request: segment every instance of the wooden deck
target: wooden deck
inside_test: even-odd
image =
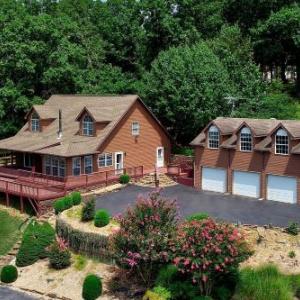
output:
[[[90,187],[102,185],[107,185],[118,182],[120,175],[126,173],[135,179],[144,176],[143,166],[138,167],[126,168],[125,169],[91,173],[92,174],[85,174],[78,176],[68,176],[64,178],[50,176],[34,172],[7,167],[0,167],[0,192],[5,193],[6,197],[6,205],[9,206],[9,197],[12,195],[20,197],[20,203],[21,211],[25,210],[23,200],[26,197],[38,216],[41,211],[41,207],[40,202],[48,200],[55,199],[65,196],[68,191],[76,189],[86,189]]]

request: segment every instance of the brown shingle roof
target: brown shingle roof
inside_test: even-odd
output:
[[[277,128],[284,127],[290,134],[293,139],[300,139],[300,120],[287,120],[265,119],[236,118],[228,118],[220,117],[210,122],[206,127],[191,143],[191,145],[196,146],[202,146],[205,139],[205,133],[208,127],[213,124],[217,126],[221,132],[222,135],[227,135],[231,134],[233,135],[220,146],[225,147],[230,147],[235,141],[235,133],[244,126],[248,126],[256,137],[266,137],[260,143],[256,145],[255,149],[262,151],[269,151],[268,147],[271,142],[270,140],[270,136]],[[300,151],[300,147],[295,146],[293,151]],[[201,143],[199,140],[201,135]]]
[[[35,105],[34,108],[42,119],[55,118],[55,120],[44,129],[43,132],[34,133],[28,130],[28,123],[13,137],[6,139],[0,141],[0,149],[4,149],[16,151],[29,152],[63,156],[72,156],[83,155],[97,152],[97,150],[122,118],[139,98],[137,95],[111,96],[94,96],[72,95],[52,95],[44,105]],[[109,121],[106,127],[95,137],[82,136],[78,134],[79,124],[76,120],[77,117],[85,106],[93,115],[96,121]],[[58,139],[57,133],[58,129],[58,112],[60,108],[62,111],[62,125],[63,133],[61,139]]]

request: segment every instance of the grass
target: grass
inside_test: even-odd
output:
[[[233,299],[236,300],[264,300],[268,299],[285,300],[293,300],[295,295],[299,293],[300,287],[300,275],[285,275],[279,272],[276,266],[272,265],[266,265],[256,269],[246,268],[241,271],[239,283],[238,282],[236,293]]]
[[[0,218],[1,222],[0,231],[0,256],[4,255],[12,248],[19,238],[21,233],[19,229],[19,228],[23,221],[21,219],[17,217],[13,217],[6,211],[1,211],[0,209]]]

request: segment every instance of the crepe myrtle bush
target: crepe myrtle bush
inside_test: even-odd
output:
[[[148,286],[157,273],[161,266],[169,260],[169,240],[175,237],[178,223],[178,211],[176,202],[162,197],[159,190],[150,193],[146,198],[142,195],[138,196],[137,201],[133,207],[128,208],[124,214],[116,217],[120,225],[120,229],[112,236],[111,240],[115,261],[122,267],[130,269],[134,272],[139,275],[144,284]]]
[[[230,224],[220,223],[216,223],[213,219],[209,218],[201,221],[196,220],[183,223],[179,226],[176,239],[170,242],[170,247],[174,253],[173,262],[181,273],[190,278],[193,284],[198,285],[201,295],[210,295],[215,284],[220,278],[237,270],[239,263],[246,259],[250,254],[244,238],[240,233],[237,228]]]

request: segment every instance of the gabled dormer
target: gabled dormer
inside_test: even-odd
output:
[[[75,120],[79,122],[79,134],[83,136],[95,136],[101,131],[105,128],[110,121],[105,118],[104,117],[105,111],[104,109],[100,111],[93,109],[89,109],[86,107],[84,107]]]
[[[285,128],[281,127],[274,132],[274,139],[273,137],[274,145],[274,153],[280,155],[288,155],[290,150],[290,139],[288,131]]]

